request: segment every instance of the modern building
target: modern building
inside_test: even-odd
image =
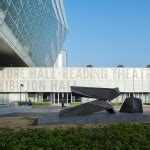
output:
[[[68,67],[68,62],[67,58],[68,60],[67,53],[65,50],[64,50],[60,51],[60,52],[58,56],[54,65],[54,67],[59,67],[57,68],[64,67]]]
[[[71,103],[77,101],[82,101],[84,102],[92,99],[81,99],[81,97],[76,97],[71,94],[70,87],[71,86],[100,87],[105,88],[114,88],[119,87],[121,94],[115,101],[119,102],[123,102],[125,98],[129,97],[132,94],[143,99],[143,103],[150,103],[150,68],[67,68],[67,54],[65,51],[61,51],[67,33],[68,27],[63,4],[63,0],[0,0],[0,104],[6,104],[12,101],[20,101],[18,100],[26,101],[30,99],[33,101],[50,101],[54,104],[59,104],[62,98],[67,103]]]
[[[8,103],[12,101],[19,101],[21,96],[21,100],[24,101],[31,99],[33,101],[50,101],[54,104],[59,104],[62,97],[66,103],[69,103],[77,101],[82,101],[81,97],[76,97],[71,94],[70,86],[76,86],[95,87],[110,88],[114,88],[119,87],[121,94],[114,102],[122,102],[133,93],[133,95],[142,99],[143,103],[150,103],[150,68],[67,68],[69,67],[64,68],[30,67],[20,67],[15,68],[11,67],[10,68],[6,67],[7,68],[1,68],[0,73],[0,104],[4,104]]]
[[[0,67],[24,67],[28,66],[33,67],[53,67],[66,37],[67,32],[68,28],[63,2],[63,0],[0,0]]]

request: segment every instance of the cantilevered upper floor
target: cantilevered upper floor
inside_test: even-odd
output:
[[[68,29],[64,7],[63,0],[47,0],[43,1],[39,0],[1,0],[0,3],[0,61],[0,66],[30,66],[45,67],[47,66],[52,67],[55,62],[59,52],[62,48]]]

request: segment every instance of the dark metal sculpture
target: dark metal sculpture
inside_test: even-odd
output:
[[[115,113],[113,106],[109,103],[107,102],[114,99],[120,95],[120,92],[118,88],[111,89],[109,88],[100,88],[82,87],[77,87],[73,86],[71,87],[72,95],[77,96],[90,98],[97,99],[94,101],[82,104],[81,105],[70,108],[65,109],[63,110],[59,113],[60,117],[69,116],[74,116],[89,115],[95,112],[101,111],[104,110],[108,111],[110,113]]]
[[[140,98],[132,97],[128,98],[126,98],[120,110],[120,112],[135,113],[142,113],[143,112],[142,101]]]

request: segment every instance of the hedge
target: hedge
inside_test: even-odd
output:
[[[35,106],[50,106],[52,104],[49,102],[32,102],[32,105]],[[26,105],[27,102],[25,101],[21,101],[21,105]],[[20,101],[17,101],[18,105],[20,105]]]
[[[100,125],[95,127],[87,128],[78,127],[76,128],[68,128],[64,129],[60,128],[53,129],[47,128],[23,129],[17,130],[18,131],[8,130],[4,130],[0,131],[0,149],[7,150],[31,150],[29,149],[35,150],[60,149],[69,150],[67,149],[74,150],[80,149],[83,150],[100,150],[98,149],[103,150],[103,149],[108,150],[149,150],[150,148],[150,124],[148,123],[144,123],[140,124],[117,124],[102,126]]]

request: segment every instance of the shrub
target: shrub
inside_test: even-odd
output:
[[[32,102],[32,105],[35,106],[50,106],[52,104],[49,102]]]
[[[32,102],[32,105],[35,106],[50,106],[52,104],[49,102]],[[27,102],[25,101],[21,101],[21,105],[26,105]],[[18,105],[20,105],[20,101],[17,101]]]
[[[13,149],[67,149],[81,149],[85,150],[90,149],[106,149],[110,150],[129,149],[139,149],[141,150],[150,148],[150,124],[148,123],[143,123],[141,124],[116,124],[105,126],[94,127],[88,128],[82,128],[81,126],[76,128],[69,128],[65,129],[59,128],[54,129],[46,128],[27,129],[23,129],[15,131],[11,130],[4,130],[0,131],[0,149],[8,149],[6,150]]]
[[[142,103],[145,105],[150,105],[150,103]]]

